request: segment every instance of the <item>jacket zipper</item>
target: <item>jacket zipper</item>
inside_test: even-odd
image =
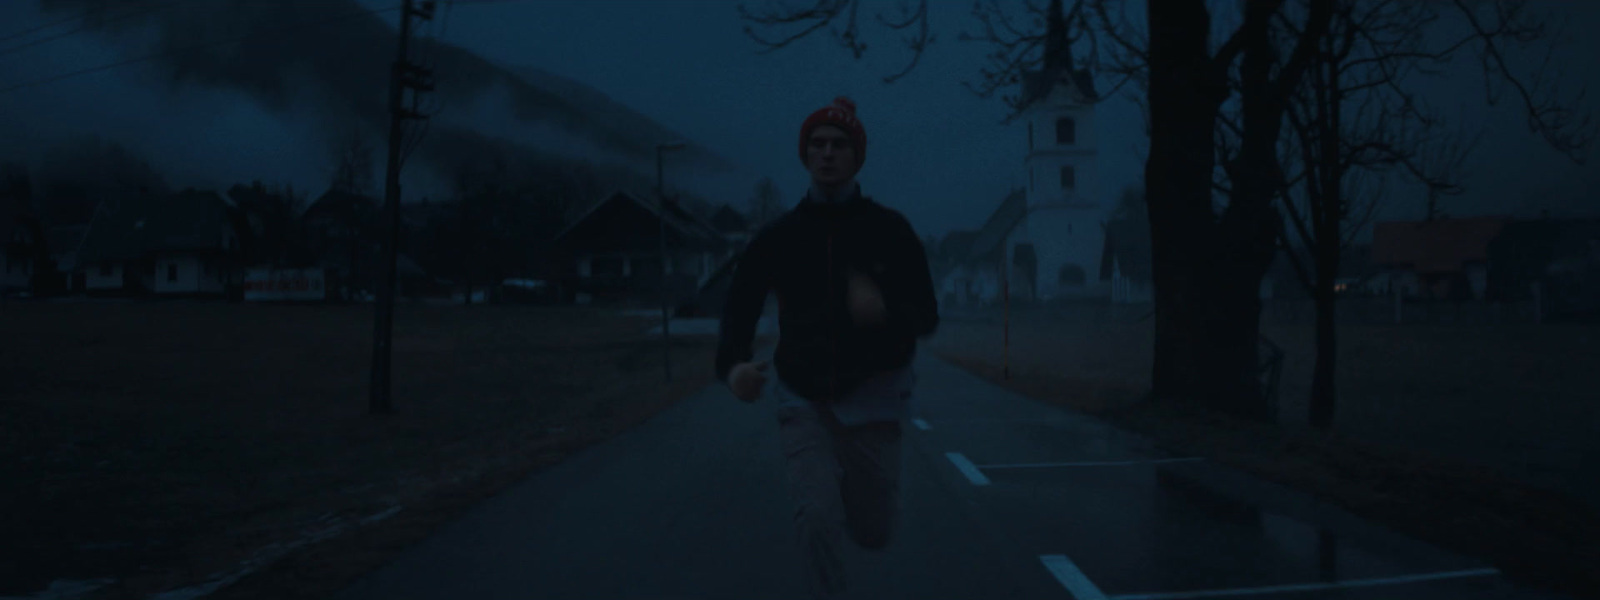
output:
[[[830,401],[837,401],[837,377],[838,343],[836,330],[837,324],[835,319],[831,317],[832,302],[835,298],[832,294],[832,284],[834,280],[833,241],[833,234],[830,230],[827,240],[827,280],[829,315],[828,323],[832,353],[829,361],[831,374],[830,383]]]

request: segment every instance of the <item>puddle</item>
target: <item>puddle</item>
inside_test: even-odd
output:
[[[115,582],[110,579],[96,579],[94,580],[57,580],[52,582],[44,589],[31,595],[19,596],[0,596],[0,600],[70,600],[84,597]]]
[[[1270,552],[1307,582],[1330,582],[1406,571],[1397,561],[1381,558],[1358,547],[1343,536],[1323,526],[1263,509],[1258,505],[1221,492],[1188,476],[1180,475],[1174,468],[1160,467],[1155,470],[1156,486],[1172,508],[1186,512],[1198,512],[1213,520],[1227,523],[1246,536],[1266,546]]]

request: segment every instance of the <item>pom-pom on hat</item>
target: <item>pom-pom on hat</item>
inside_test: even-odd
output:
[[[830,105],[814,112],[803,122],[800,134],[799,155],[803,164],[806,159],[806,150],[809,137],[815,128],[822,125],[832,125],[841,128],[851,139],[855,145],[857,160],[857,169],[864,162],[867,138],[863,127],[856,115],[856,104],[846,96],[839,96]]]

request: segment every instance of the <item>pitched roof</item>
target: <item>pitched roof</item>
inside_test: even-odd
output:
[[[118,208],[101,212],[89,226],[79,249],[79,261],[84,263],[105,260],[128,260],[142,258],[159,251],[211,250],[223,248],[225,229],[231,226],[228,204],[215,192],[188,189],[168,196],[125,201]]]
[[[997,249],[1001,248],[1015,227],[1025,219],[1028,213],[1026,193],[1021,188],[1006,196],[978,232],[967,253],[960,261],[964,263],[971,263],[992,258]]]
[[[1563,259],[1580,259],[1600,250],[1600,218],[1577,218],[1573,219],[1543,219],[1508,222],[1501,233],[1489,246],[1491,261],[1508,266],[1517,265],[1527,268],[1544,269],[1554,262]]]
[[[71,225],[52,227],[46,231],[46,239],[49,250],[53,255],[59,256],[76,252],[84,241],[88,228],[87,224]]]
[[[980,232],[975,230],[959,230],[948,233],[940,243],[939,254],[947,259],[958,260],[965,259],[969,254]]]
[[[728,205],[723,205],[711,218],[711,223],[717,231],[725,233],[744,233],[750,229],[749,221],[740,213]]]
[[[621,202],[629,203],[639,206],[658,218],[664,218],[666,225],[687,237],[717,244],[725,243],[725,239],[713,226],[684,208],[677,202],[667,202],[664,212],[660,202],[646,199],[626,191],[617,191],[604,197],[561,230],[552,240],[559,241],[591,217],[601,208],[609,204]]]
[[[1147,222],[1131,219],[1119,219],[1106,222],[1100,279],[1109,279],[1113,258],[1124,277],[1137,282],[1148,282],[1153,280],[1152,252],[1149,227]]]
[[[337,223],[375,217],[381,205],[376,199],[366,196],[335,189],[330,189],[308,206],[302,215],[302,219],[311,220],[326,219]]]
[[[1422,222],[1380,222],[1375,225],[1372,247],[1372,261],[1377,265],[1393,268],[1408,268],[1421,273],[1448,273],[1461,271],[1468,262],[1487,261],[1489,244],[1510,221],[1510,217],[1471,217]]]

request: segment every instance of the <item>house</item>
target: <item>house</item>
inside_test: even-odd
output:
[[[730,242],[734,251],[740,251],[747,245],[754,233],[753,229],[748,219],[730,206],[724,205],[711,216],[709,222],[714,230]]]
[[[88,231],[88,223],[75,225],[64,225],[52,227],[45,231],[49,255],[56,271],[56,289],[67,292],[84,292],[84,275],[78,268],[79,251]]]
[[[979,233],[975,230],[957,230],[946,233],[935,246],[929,249],[928,254],[930,261],[930,274],[936,286],[939,300],[942,305],[954,305],[958,303],[953,290],[946,287],[956,285],[951,276],[954,271],[962,265]]]
[[[148,293],[168,295],[221,295],[234,289],[242,282],[243,272],[240,262],[239,225],[231,205],[215,192],[187,189],[169,196],[148,196],[101,209],[88,226],[77,254],[77,271],[83,273],[84,291],[92,293]]]
[[[1600,315],[1600,218],[1562,219],[1544,219],[1508,222],[1498,237],[1489,244],[1487,298],[1496,301],[1514,302],[1540,300],[1542,312],[1555,317],[1563,316]]]
[[[1484,298],[1487,286],[1489,245],[1510,221],[1510,217],[1486,216],[1425,221],[1404,221],[1380,222],[1375,224],[1371,255],[1373,264],[1379,271],[1375,288],[1386,294],[1399,293],[1405,296],[1460,300]]]
[[[377,200],[367,196],[332,188],[308,205],[300,217],[313,267],[324,269],[328,277],[328,292],[336,299],[366,297],[375,294],[381,250],[380,242],[381,206]]]
[[[9,294],[34,290],[35,274],[40,264],[40,253],[44,252],[44,241],[39,231],[39,223],[35,215],[15,199],[0,198],[0,294]]]
[[[617,191],[604,197],[554,237],[552,246],[564,271],[561,276],[566,288],[574,291],[578,301],[652,305],[660,302],[664,284],[673,303],[689,300],[733,255],[734,244],[717,231],[714,225],[684,209],[676,202],[661,203],[627,191]],[[665,245],[670,259],[663,262],[661,230],[664,226],[666,233]]]
[[[939,297],[948,306],[993,305],[1000,302],[1002,293],[1000,267],[1010,235],[1028,214],[1026,193],[1022,190],[1015,190],[1001,201],[979,230],[947,241],[953,245],[950,249],[953,265],[939,282]],[[1027,292],[1012,289],[1011,298],[1028,298]],[[1013,251],[1013,256],[1024,260],[1028,253]],[[1009,282],[1013,286],[1017,286],[1017,282]]]
[[[1372,260],[1372,244],[1351,244],[1345,248],[1340,260],[1340,271],[1335,283],[1335,293],[1354,296],[1368,296],[1379,295],[1381,291],[1377,284],[1381,270]]]

